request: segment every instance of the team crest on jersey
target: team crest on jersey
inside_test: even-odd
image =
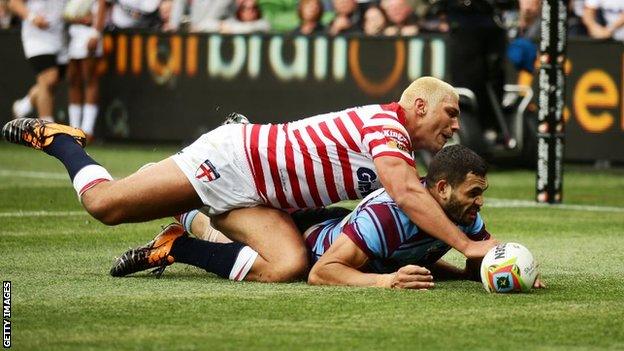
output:
[[[409,138],[404,134],[404,132],[395,127],[391,126],[385,126],[381,129],[386,139],[386,143],[388,147],[398,149],[407,153],[411,153],[411,147]]]
[[[205,160],[197,169],[195,174],[195,178],[203,182],[209,182],[218,179],[220,176],[213,164],[209,160]]]

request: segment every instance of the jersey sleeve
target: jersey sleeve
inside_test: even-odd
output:
[[[401,158],[414,167],[414,159],[412,153],[412,144],[406,129],[398,120],[396,117],[387,112],[383,112],[376,114],[365,123],[361,131],[362,143],[373,159],[383,156],[391,156]]]
[[[369,258],[373,259],[390,257],[405,239],[405,233],[401,218],[396,207],[389,204],[375,204],[367,206],[353,216],[355,217],[343,228],[343,233],[353,241],[360,249],[366,253]]]

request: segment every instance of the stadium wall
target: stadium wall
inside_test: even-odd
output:
[[[105,56],[99,63],[98,69],[102,76],[102,104],[97,133],[107,138],[146,141],[188,141],[219,125],[229,112],[236,111],[246,114],[255,122],[282,122],[350,106],[395,100],[408,82],[422,75],[431,75],[452,81],[448,74],[448,47],[444,36],[423,36],[395,39],[352,37],[294,37],[277,35],[227,36],[206,34],[180,35],[128,32],[105,35]],[[611,42],[571,39],[568,45],[566,127],[566,160],[624,160],[624,110],[621,103],[624,98],[624,44]],[[25,93],[35,79],[23,55],[18,31],[0,31],[0,109],[3,122],[9,119],[11,102]],[[66,92],[61,86],[56,117],[65,121]]]

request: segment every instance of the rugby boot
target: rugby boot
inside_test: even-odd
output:
[[[154,239],[143,246],[128,250],[118,258],[117,258],[110,271],[110,276],[119,277],[153,268],[157,268],[151,272],[160,278],[166,267],[174,263],[174,257],[170,255],[171,249],[175,240],[183,236],[188,236],[183,227],[175,222],[165,227]]]
[[[83,148],[86,144],[86,135],[82,130],[68,126],[46,121],[41,119],[27,118],[20,118],[7,122],[2,129],[2,136],[8,141],[14,143],[32,147],[39,150],[51,144],[55,136],[61,134],[65,134],[73,137],[78,144]]]
[[[249,124],[250,122],[247,117],[241,114],[236,112],[231,112],[226,118],[222,125],[233,124]]]

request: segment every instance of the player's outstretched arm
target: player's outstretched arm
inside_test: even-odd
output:
[[[399,158],[390,156],[375,157],[374,162],[382,184],[390,196],[397,204],[420,229],[432,236],[443,241],[469,258],[484,257],[488,250],[496,244],[491,240],[475,242],[468,239],[447,217],[440,206],[420,183],[416,169]]]
[[[366,287],[428,289],[433,287],[433,279],[429,271],[422,267],[411,265],[406,266],[391,274],[383,274],[365,273],[358,270],[368,262],[368,256],[349,238],[342,233],[338,238],[312,268],[308,277],[308,283],[312,285],[342,285]]]

